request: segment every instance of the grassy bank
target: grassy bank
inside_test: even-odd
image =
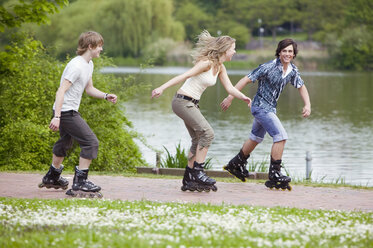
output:
[[[0,231],[2,235],[0,242],[0,247],[179,247],[334,247],[372,247],[373,241],[373,213],[293,209],[289,208],[269,208],[244,206],[164,203],[141,201],[132,202],[124,201],[69,199],[61,200],[37,200],[6,198],[0,198]]]
[[[310,71],[335,70],[330,66],[329,55],[325,47],[321,46],[319,43],[306,41],[304,37],[301,36],[296,39],[299,43],[298,48],[299,52],[294,62],[300,70]],[[229,69],[246,69],[250,70],[256,68],[258,65],[275,58],[275,51],[277,46],[277,42],[273,42],[271,38],[267,37],[263,41],[262,46],[248,49],[237,49],[237,52],[232,61],[225,63],[225,66]],[[172,52],[173,56],[167,56],[164,60],[164,64],[156,66],[179,66],[188,67],[192,66],[192,63],[190,47],[184,47],[183,51],[168,51]],[[138,67],[142,64],[151,64],[151,61],[157,61],[157,58],[150,59],[142,58],[135,58],[127,57],[129,58],[118,57],[113,59],[114,63],[118,66]],[[278,37],[278,41],[287,37]]]

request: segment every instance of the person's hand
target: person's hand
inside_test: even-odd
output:
[[[252,102],[250,98],[248,97],[246,97],[242,100],[245,101],[248,105],[248,107],[251,107],[251,102]]]
[[[233,99],[234,98],[229,96],[227,97],[222,101],[220,105],[222,110],[225,111],[229,108],[232,102]]]
[[[152,97],[151,95],[152,98],[156,97],[157,98],[162,95],[163,91],[163,89],[159,88],[157,88],[153,90],[152,93]]]
[[[58,131],[59,129],[60,122],[60,118],[56,118],[54,116],[50,123],[49,128],[53,131]]]
[[[114,94],[109,94],[106,96],[106,100],[107,100],[115,104],[117,101],[117,96]]]
[[[304,106],[302,112],[302,116],[305,118],[309,117],[311,113],[311,106],[306,106],[308,105]]]

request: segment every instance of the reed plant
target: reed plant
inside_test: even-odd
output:
[[[161,159],[160,167],[163,168],[183,168],[183,169],[187,166],[188,162],[188,158],[186,150],[182,147],[180,143],[176,145],[176,152],[173,156],[170,152],[165,146],[163,146],[166,153],[166,154],[165,158]],[[213,159],[208,157],[205,161],[204,169],[211,169],[212,165],[211,160]]]

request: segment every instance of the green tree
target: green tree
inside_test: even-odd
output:
[[[79,0],[52,17],[50,26],[38,27],[32,26],[28,28],[39,39],[45,44],[54,47],[56,55],[60,58],[65,57],[65,53],[74,54],[76,46],[78,33],[88,30],[94,30],[102,34],[105,40],[105,50],[107,55],[115,57],[138,56],[141,54],[141,49],[150,43],[157,40],[161,37],[167,37],[176,40],[184,40],[184,27],[174,20],[172,16],[173,10],[172,0],[83,0]]]
[[[352,22],[361,25],[366,25],[368,29],[372,30],[373,28],[373,2],[369,0],[351,0],[348,6],[347,11],[347,21],[348,23]]]
[[[11,1],[7,2],[2,0],[0,8],[0,32],[4,32],[5,28],[8,27],[8,28],[19,27],[24,23],[29,22],[36,23],[40,24],[49,22],[49,15],[58,12],[58,8],[68,4],[70,2],[67,0],[56,0],[52,1],[48,0],[29,0]]]
[[[196,37],[200,34],[203,29],[208,29],[212,22],[212,18],[197,5],[191,2],[186,2],[180,6],[176,11],[175,16],[177,20],[183,23],[185,30],[186,34],[186,38],[191,41],[194,41]]]
[[[331,31],[338,29],[339,26],[343,25],[347,3],[348,0],[336,0],[332,1],[314,0],[297,0],[295,3],[299,12],[298,16],[298,20],[301,25],[302,29],[306,31],[308,35],[308,40],[316,39],[322,40],[325,35]],[[314,36],[315,32],[317,34],[315,38]]]
[[[350,0],[344,7],[344,11],[346,18],[343,19],[343,22],[339,21],[340,24],[333,29],[329,28],[324,40],[328,47],[328,50],[331,56],[331,60],[334,66],[339,69],[356,70],[373,70],[373,26],[372,28],[373,20],[373,4],[371,1],[363,0]]]

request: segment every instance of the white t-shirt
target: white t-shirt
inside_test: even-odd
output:
[[[82,95],[87,84],[92,76],[94,66],[92,60],[88,62],[81,56],[77,56],[70,61],[65,68],[61,77],[60,85],[65,79],[72,83],[71,87],[65,92],[64,96],[64,100],[61,111],[68,111],[73,110],[78,111],[80,104]],[[55,102],[53,108],[55,111]]]

